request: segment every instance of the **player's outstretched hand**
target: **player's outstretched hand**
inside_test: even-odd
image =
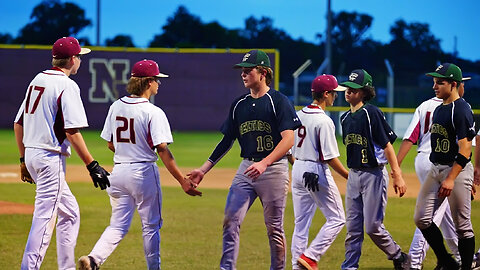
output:
[[[95,160],[86,166],[89,172],[95,187],[99,187],[100,185],[101,190],[105,190],[107,186],[110,187],[110,183],[108,179],[109,173],[102,167],[99,164],[96,160]]]
[[[391,175],[393,179],[393,186],[395,193],[395,194],[399,194],[399,197],[404,197],[402,196],[406,193],[407,187],[403,178],[402,174],[399,172],[391,172]]]
[[[259,162],[256,162],[251,165],[245,170],[244,174],[253,179],[255,179],[257,178],[266,170],[267,166],[264,162],[262,162],[263,160]]]
[[[195,184],[188,178],[184,178],[182,183],[181,185],[184,192],[191,196],[202,196],[202,192],[199,191],[195,189],[196,184]]]
[[[194,169],[194,170],[187,174],[187,175],[191,181],[194,187],[194,188],[198,187],[198,186],[203,179],[204,175],[204,173],[202,170],[198,169]]]
[[[27,182],[31,184],[35,183],[33,179],[27,169],[26,166],[25,162],[21,162],[20,166],[21,178],[22,181]]]
[[[318,180],[319,176],[318,174],[310,172],[304,172],[303,176],[304,184],[305,188],[314,192],[319,190]]]

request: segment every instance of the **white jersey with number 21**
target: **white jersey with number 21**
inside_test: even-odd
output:
[[[101,136],[104,140],[113,142],[115,148],[114,163],[154,162],[158,159],[153,147],[162,143],[172,143],[173,140],[168,120],[163,110],[151,103],[145,98],[126,96],[114,102],[111,106],[108,113]]]

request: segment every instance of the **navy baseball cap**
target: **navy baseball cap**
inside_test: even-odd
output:
[[[260,50],[251,50],[243,56],[242,62],[235,65],[234,68],[249,67],[254,67],[258,66],[271,67],[270,60],[267,54],[264,52]]]
[[[340,85],[351,88],[358,89],[362,88],[366,86],[372,86],[372,78],[370,74],[368,74],[368,72],[363,69],[356,69],[351,72],[348,78],[348,81],[340,83]]]
[[[468,78],[463,78],[461,69],[456,65],[451,63],[444,63],[440,65],[439,65],[434,72],[426,73],[427,76],[449,79],[459,82],[461,82]]]

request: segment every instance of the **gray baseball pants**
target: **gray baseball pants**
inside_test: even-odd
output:
[[[386,229],[383,223],[387,201],[387,191],[389,179],[387,171],[383,165],[379,167],[370,169],[350,169],[347,184],[347,189],[345,198],[346,214],[346,223],[347,233],[345,241],[345,260],[342,264],[341,269],[358,269],[362,245],[364,238],[364,225],[365,231],[376,245],[386,254],[388,259],[392,260],[400,256],[402,250]]]
[[[284,213],[289,183],[287,158],[284,158],[267,167],[266,171],[255,180],[244,175],[245,171],[254,161],[243,160],[234,178],[228,194],[225,209],[225,215],[223,225],[223,254],[220,263],[220,268],[226,270],[235,269],[239,251],[239,241],[240,226],[244,219],[247,212],[258,196],[263,206],[264,220],[267,230],[267,234],[270,246],[271,264],[270,270],[284,269],[286,264],[286,240],[283,225]]]
[[[474,237],[473,229],[470,218],[471,214],[471,192],[473,181],[473,165],[469,162],[460,173],[455,180],[454,187],[449,197],[447,198],[450,205],[453,221],[455,225],[457,234],[459,239],[469,238]],[[442,182],[446,177],[452,168],[447,165],[432,165],[425,181],[420,190],[417,200],[414,218],[416,226],[420,229],[424,229],[429,227],[433,221],[433,215],[445,198],[438,198],[438,191]]]

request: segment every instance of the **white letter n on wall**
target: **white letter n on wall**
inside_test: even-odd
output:
[[[91,80],[92,84],[89,90],[89,102],[96,103],[109,103],[113,102],[119,98],[119,93],[125,89],[125,86],[128,82],[128,75],[130,68],[130,61],[126,59],[111,59],[111,60],[96,58],[94,58],[89,60],[89,71],[91,75]]]

